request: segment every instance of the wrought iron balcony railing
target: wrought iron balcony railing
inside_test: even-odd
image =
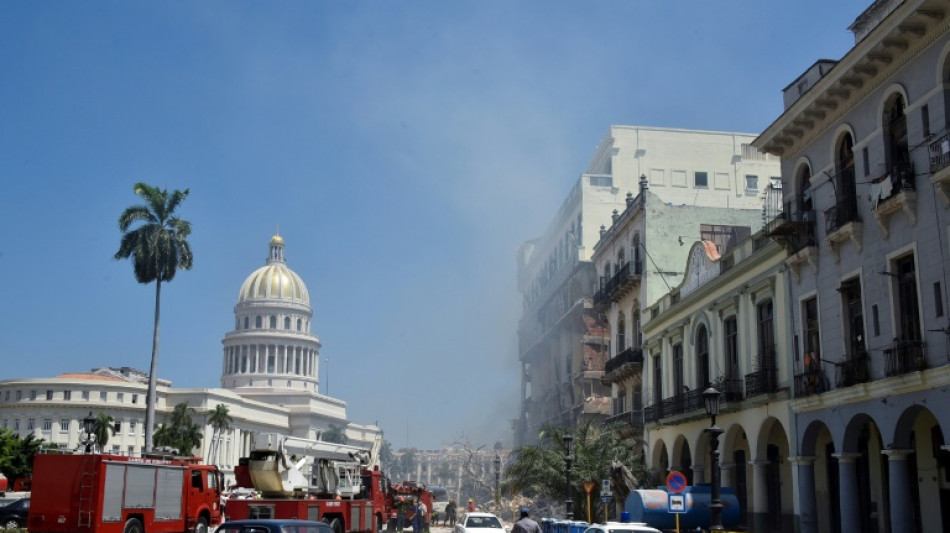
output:
[[[857,203],[853,197],[839,198],[837,204],[825,210],[825,234],[831,234],[850,222],[859,221]]]
[[[607,361],[605,365],[605,372],[609,374],[614,371],[629,363],[642,364],[643,362],[643,354],[640,348],[629,347]]]
[[[866,352],[861,351],[835,365],[835,383],[837,388],[849,387],[870,381],[870,358]]]
[[[950,130],[935,139],[929,144],[930,168],[930,172],[935,173],[950,165]]]
[[[745,379],[745,391],[746,397],[751,397],[778,391],[778,377],[775,351],[773,346],[765,350],[758,359],[761,368],[754,372],[746,374]]]
[[[795,375],[794,392],[796,398],[822,393],[827,390],[827,385],[825,382],[825,376],[823,371],[819,369],[811,370]]]
[[[885,375],[891,377],[905,374],[926,369],[927,368],[923,342],[919,340],[897,340],[889,347],[884,349],[885,369]]]

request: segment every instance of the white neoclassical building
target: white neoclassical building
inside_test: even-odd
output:
[[[231,428],[222,435],[217,458],[207,458],[216,463],[228,474],[252,446],[255,434],[270,433],[316,439],[332,425],[345,427],[349,444],[371,447],[381,433],[377,426],[350,423],[347,418],[345,401],[320,394],[318,388],[320,340],[310,331],[312,315],[307,288],[302,279],[286,265],[283,238],[277,234],[271,239],[266,265],[252,272],[242,285],[234,310],[235,326],[223,339],[221,388],[173,388],[169,380],[158,379],[156,412],[158,423],[179,404],[185,402],[197,412],[192,421],[205,426],[201,453],[206,453],[215,436],[207,421],[208,413],[219,404],[226,404],[233,419]],[[138,455],[144,448],[144,426],[147,374],[128,367],[117,368],[99,368],[83,373],[64,373],[52,378],[19,378],[0,381],[0,425],[22,436],[32,433],[48,442],[73,448],[79,446],[81,420],[89,414],[105,413],[115,418],[114,433],[106,445],[108,452]]]

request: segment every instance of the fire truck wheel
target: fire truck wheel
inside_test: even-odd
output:
[[[125,524],[123,531],[123,533],[144,533],[144,529],[141,522],[137,519],[131,517]]]
[[[208,524],[208,520],[203,516],[198,518],[197,523],[195,529],[195,533],[208,533],[209,529]]]
[[[330,523],[330,526],[334,533],[344,533],[342,521],[338,518],[333,518]]]

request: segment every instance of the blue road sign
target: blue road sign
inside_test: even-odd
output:
[[[670,493],[677,494],[682,493],[685,489],[687,485],[686,477],[680,471],[671,471],[667,477],[666,481],[667,487]]]

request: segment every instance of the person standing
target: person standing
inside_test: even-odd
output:
[[[469,498],[468,501],[468,512],[474,512],[475,510],[475,505],[472,498]]]
[[[514,525],[510,533],[541,533],[541,529],[538,523],[533,520],[529,517],[529,509],[523,506],[520,510],[520,518]]]
[[[455,501],[453,497],[447,505],[445,509],[446,515],[445,520],[449,522],[450,527],[454,527],[456,523],[457,511],[457,506]],[[444,526],[446,525],[444,520],[443,525]]]

